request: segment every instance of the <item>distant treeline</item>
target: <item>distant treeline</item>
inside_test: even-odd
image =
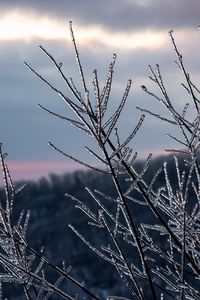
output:
[[[28,182],[24,189],[17,195],[14,208],[16,218],[18,217],[22,209],[26,210],[31,209],[31,219],[28,232],[28,240],[31,246],[38,251],[44,245],[44,253],[52,263],[60,265],[64,259],[67,265],[72,265],[72,273],[80,281],[84,280],[89,287],[98,293],[104,293],[120,295],[123,288],[117,274],[114,270],[112,266],[102,260],[85,245],[71,230],[67,225],[70,223],[80,230],[84,236],[90,237],[90,241],[97,246],[104,244],[106,238],[103,233],[97,235],[94,227],[87,224],[88,222],[87,216],[73,206],[76,204],[70,199],[65,196],[66,192],[78,198],[89,206],[92,210],[99,209],[85,188],[86,186],[93,191],[96,189],[114,198],[116,194],[111,177],[94,171],[75,171],[74,173],[59,175],[51,174],[46,178],[42,178],[36,182]],[[168,161],[168,174],[173,183],[176,188],[176,170],[173,157],[171,156],[154,158],[150,164],[145,176],[146,182],[150,182],[157,169],[162,166],[164,161]],[[146,214],[146,209],[145,205],[139,205],[131,201],[130,204],[131,209],[135,209],[137,212],[136,216],[140,223],[143,221],[147,223],[153,222],[153,217],[150,213]],[[5,287],[8,299],[22,299],[20,295],[20,290],[11,288],[7,284]],[[155,189],[162,186],[165,180],[164,174],[162,172],[157,179]],[[179,163],[180,169],[187,168],[185,166],[184,157],[179,157]],[[136,163],[138,171],[142,169],[144,162],[140,161]],[[125,179],[122,175],[123,188],[126,189],[127,184]],[[112,212],[112,202],[108,200],[107,206]],[[128,257],[134,254],[127,249]],[[21,182],[16,184],[18,186],[24,183]],[[1,199],[2,199],[3,190],[1,190]],[[135,195],[139,199],[139,195]],[[52,281],[54,275],[52,273]]]

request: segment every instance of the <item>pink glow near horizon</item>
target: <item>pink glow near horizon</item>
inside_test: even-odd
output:
[[[83,169],[84,167],[73,162],[55,161],[8,161],[7,164],[13,181],[26,180],[36,180],[51,173],[63,174],[67,172],[71,172],[78,169]],[[3,179],[1,175],[0,176],[0,185],[2,185],[3,181]]]
[[[79,164],[74,162],[66,161],[9,161],[9,160],[5,163],[7,163],[12,179],[14,182],[22,180],[28,181],[31,180],[35,180],[40,179],[40,178],[45,176],[46,177],[50,174],[63,174],[69,172],[73,172],[73,171],[81,169],[82,170],[87,168]],[[169,153],[163,150],[155,150],[155,149],[151,152],[153,152],[153,157],[165,156],[169,155]],[[142,151],[140,152],[141,156],[140,159],[145,159],[148,155],[146,151]],[[0,187],[3,183],[3,177],[1,173],[0,174]]]

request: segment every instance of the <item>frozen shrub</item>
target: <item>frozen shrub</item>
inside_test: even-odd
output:
[[[58,89],[28,64],[24,63],[30,70],[62,98],[66,104],[74,113],[74,120],[53,112],[41,105],[41,108],[52,115],[67,121],[87,135],[95,140],[100,152],[86,146],[86,150],[103,166],[99,168],[84,162],[80,158],[76,158],[51,143],[49,145],[63,155],[85,166],[112,178],[116,191],[116,197],[112,197],[98,189],[92,190],[86,187],[88,194],[97,204],[97,210],[89,208],[81,199],[67,193],[66,194],[82,212],[87,215],[90,226],[94,226],[97,232],[107,235],[110,241],[100,245],[93,245],[86,231],[80,232],[73,223],[69,225],[76,235],[93,251],[104,260],[113,265],[132,296],[132,299],[200,299],[199,285],[200,275],[200,172],[198,161],[198,157],[200,133],[199,126],[200,121],[199,108],[199,89],[193,82],[184,65],[183,58],[178,49],[173,36],[173,31],[168,32],[177,58],[177,64],[184,77],[183,86],[191,103],[186,103],[180,112],[176,109],[169,96],[158,64],[155,68],[150,66],[150,80],[154,82],[160,92],[156,94],[143,85],[142,90],[165,107],[167,116],[161,116],[147,109],[137,107],[143,113],[132,131],[125,139],[119,135],[117,125],[128,97],[132,80],[128,80],[123,96],[118,107],[114,112],[110,111],[110,95],[113,78],[113,71],[116,60],[115,53],[108,69],[108,74],[102,89],[100,87],[97,70],[93,74],[93,82],[94,92],[92,96],[87,86],[71,23],[70,24],[71,34],[82,85],[82,91],[78,90],[73,80],[64,74],[62,67],[47,50],[40,46],[43,53],[48,57],[55,67],[71,93],[71,97],[66,96],[66,93]],[[2,234],[10,246],[6,248],[7,254],[6,260],[1,260],[3,266],[7,273],[6,278],[12,277],[12,280],[20,280],[26,291],[33,287],[37,294],[36,300],[45,293],[44,300],[54,292],[67,299],[75,299],[57,287],[64,278],[72,281],[93,298],[99,298],[69,275],[70,269],[65,267],[61,269],[52,265],[48,260],[41,255],[36,254],[25,242],[25,225],[12,226],[10,217],[13,199],[8,191],[8,175],[5,175],[6,181],[6,196],[9,200],[3,210],[6,216],[6,227],[2,230]],[[180,136],[169,135],[176,141],[180,148],[167,150],[174,155],[175,178],[171,180],[169,175],[167,162],[146,180],[146,176],[152,156],[150,153],[139,172],[136,167],[137,155],[129,145],[142,126],[146,114],[149,114],[179,129]],[[55,283],[51,283],[45,278],[43,263],[54,269],[60,276]],[[39,260],[39,267],[32,271],[30,262],[37,256]],[[185,154],[185,166],[180,168],[179,154]],[[137,215],[138,207],[142,207],[143,217],[138,220]],[[156,184],[160,176],[164,176],[165,185]],[[192,118],[187,115],[189,104],[193,108]],[[122,184],[123,180],[127,182],[126,189]],[[110,296],[109,299],[120,299],[116,296]],[[108,209],[108,203],[112,202],[112,208]],[[26,251],[33,253],[28,257]],[[2,161],[4,166],[4,157],[2,153]],[[145,215],[152,216],[148,220]],[[2,217],[2,227],[4,227],[4,222]],[[9,268],[6,266],[9,260]],[[128,255],[131,251],[132,257]]]

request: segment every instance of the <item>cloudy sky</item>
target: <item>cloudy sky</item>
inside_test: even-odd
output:
[[[180,109],[187,100],[187,95],[181,91],[180,86],[182,76],[174,63],[175,57],[169,38],[168,31],[174,29],[174,35],[185,60],[186,65],[196,83],[199,78],[199,50],[200,32],[197,28],[200,24],[200,0],[60,0],[56,1],[24,0],[0,0],[0,142],[3,143],[3,148],[9,155],[7,160],[14,180],[38,178],[49,173],[62,173],[80,167],[63,157],[51,149],[48,145],[48,140],[67,152],[84,160],[95,164],[84,150],[84,146],[92,143],[69,125],[55,118],[40,110],[37,105],[39,103],[56,112],[70,116],[68,109],[57,95],[50,90],[24,66],[23,61],[27,62],[68,95],[67,90],[50,62],[37,46],[42,45],[62,64],[68,78],[73,77],[75,82],[79,85],[79,77],[70,37],[68,22],[72,20],[75,34],[88,86],[91,87],[93,69],[98,69],[101,84],[105,79],[107,67],[112,58],[112,53],[117,53],[117,61],[115,69],[112,96],[113,106],[119,101],[128,78],[133,78],[133,84],[128,103],[122,118],[121,135],[127,135],[137,122],[141,114],[135,107],[139,106],[153,109],[157,113],[164,113],[163,108],[155,101],[142,92],[140,86],[144,84],[150,87],[154,88],[148,78],[149,74],[148,65],[160,64],[171,98]],[[134,149],[140,153],[140,157],[145,157],[150,151],[157,155],[163,153],[163,149],[168,148],[171,142],[165,135],[172,129],[147,116],[139,135],[135,139],[132,145]]]

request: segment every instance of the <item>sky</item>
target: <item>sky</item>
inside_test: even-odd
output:
[[[136,106],[152,109],[156,113],[165,114],[163,107],[157,102],[142,92],[140,85],[144,84],[150,88],[157,89],[148,78],[149,74],[148,65],[159,64],[171,99],[177,108],[181,110],[187,100],[187,96],[181,89],[180,84],[184,80],[174,61],[176,57],[168,33],[172,28],[178,47],[183,55],[186,66],[194,81],[198,84],[199,74],[199,48],[200,32],[197,28],[200,24],[200,0],[60,0],[54,1],[26,0],[0,0],[0,141],[3,145],[3,150],[8,153],[7,163],[14,181],[24,179],[24,180],[37,179],[50,173],[62,174],[82,167],[56,152],[48,145],[49,141],[66,152],[86,162],[97,164],[84,150],[84,146],[89,145],[93,146],[93,142],[66,122],[53,117],[39,108],[38,103],[58,113],[61,113],[68,117],[72,116],[69,110],[60,98],[26,68],[23,62],[26,62],[69,96],[69,92],[51,63],[38,46],[41,45],[52,54],[58,62],[62,62],[62,66],[67,77],[72,77],[79,87],[80,81],[69,29],[69,21],[73,21],[73,27],[88,87],[92,90],[93,70],[98,69],[100,84],[104,82],[108,66],[114,53],[118,54],[114,73],[111,100],[111,109],[115,107],[122,97],[124,88],[129,77],[133,80],[133,86],[119,126],[121,136],[127,136],[137,123],[141,115]],[[135,151],[139,151],[139,157],[144,158],[152,151],[155,156],[165,153],[164,148],[170,148],[172,144],[171,140],[165,135],[173,129],[148,115],[141,129],[131,145]]]

